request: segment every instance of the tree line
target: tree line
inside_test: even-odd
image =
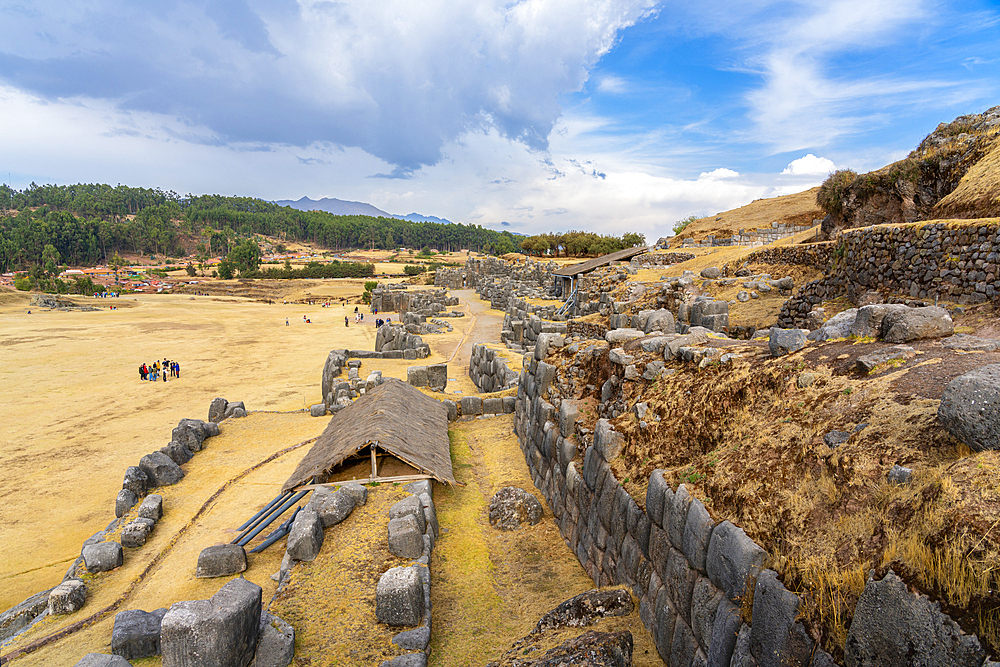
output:
[[[591,232],[572,231],[561,234],[543,234],[532,236],[520,242],[520,248],[529,254],[537,255],[590,256],[598,256],[612,253],[623,249],[645,245],[645,239],[644,235],[632,232],[625,233],[620,237],[599,235]]]
[[[508,232],[499,232],[474,225],[406,221],[401,219],[354,215],[346,216],[319,211],[301,211],[256,198],[215,195],[180,195],[172,191],[100,184],[40,185],[33,184],[21,191],[0,185],[0,271],[24,270],[44,263],[43,250],[51,245],[69,265],[92,265],[109,262],[114,253],[154,254],[180,258],[186,256],[184,236],[203,239],[204,255],[228,255],[241,241],[261,233],[287,241],[308,242],[331,249],[421,247],[450,251],[462,248],[498,255],[518,250],[519,238]]]

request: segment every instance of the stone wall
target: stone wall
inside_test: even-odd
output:
[[[758,246],[767,245],[779,240],[807,230],[822,223],[822,219],[815,219],[812,225],[796,225],[774,222],[767,228],[741,229],[735,234],[725,237],[707,236],[703,241],[696,241],[693,237],[683,238],[681,248],[702,247],[733,246],[741,245],[746,246]]]
[[[469,375],[476,387],[482,392],[486,393],[503,390],[516,385],[518,380],[518,372],[509,367],[506,360],[495,351],[489,348],[484,344],[474,344],[469,367]]]
[[[945,222],[872,227],[846,230],[840,233],[833,245],[833,268],[825,278],[808,283],[784,305],[779,316],[779,327],[802,327],[810,310],[823,301],[844,296],[855,302],[866,291],[877,291],[885,295],[907,295],[913,299],[944,300],[967,304],[976,304],[995,299],[1000,295],[1000,254],[1000,222],[992,220],[975,224]]]
[[[559,381],[557,367],[545,361],[549,341],[541,338],[533,354],[525,355],[515,403],[514,428],[534,482],[545,497],[562,537],[597,586],[628,585],[639,601],[641,620],[653,637],[658,653],[667,665],[832,666],[836,664],[797,620],[802,599],[785,588],[774,571],[764,568],[768,554],[730,521],[715,522],[703,504],[682,484],[673,490],[658,469],[650,475],[645,498],[637,502],[617,480],[609,464],[623,450],[624,438],[605,418],[598,421],[592,433],[578,424],[579,413],[573,400],[547,401],[549,386]],[[880,579],[870,575],[854,615],[845,649],[847,664],[883,667],[900,664],[955,664],[982,665],[986,656],[975,636],[963,633],[957,623],[924,596],[910,591],[890,570]]]
[[[506,310],[511,297],[532,298],[546,298],[554,295],[554,283],[552,277],[552,271],[559,267],[552,262],[542,262],[528,259],[520,263],[511,262],[493,257],[471,258],[466,262],[465,270],[477,274],[476,289],[481,299],[490,301],[492,309]]]
[[[832,264],[835,245],[829,242],[812,244],[770,247],[754,251],[740,259],[723,265],[721,272],[723,276],[734,275],[739,268],[748,264],[767,264],[800,265],[813,266],[825,272],[829,271]]]
[[[653,266],[667,266],[688,261],[695,258],[697,256],[691,253],[669,252],[667,253],[645,253],[632,258],[630,261],[631,265],[638,268],[649,268]]]
[[[527,303],[524,299],[514,298],[509,301],[501,334],[501,342],[511,349],[520,350],[526,347],[533,347],[539,335],[545,333],[566,333],[567,323],[544,320],[539,314],[546,315],[551,313],[551,306],[540,307]]]
[[[454,290],[458,289],[475,288],[478,283],[478,273],[467,269],[455,269],[439,268],[435,273],[435,286]]]
[[[458,297],[449,297],[446,289],[407,291],[405,285],[388,285],[377,287],[372,293],[371,307],[381,312],[395,312],[404,313],[411,312],[426,316],[433,316],[443,312],[449,306],[458,306]]]
[[[417,333],[410,332],[410,328],[416,329],[416,325],[404,325],[398,322],[394,322],[385,324],[378,328],[376,335],[375,352],[415,350],[424,350],[425,352],[420,358],[426,357],[429,353],[429,347]]]
[[[809,664],[814,643],[795,619],[800,599],[782,586],[773,571],[762,569],[767,554],[740,529],[727,521],[715,525],[702,503],[692,498],[683,484],[673,491],[658,470],[651,475],[644,509],[627,493],[607,464],[619,453],[623,439],[606,420],[599,421],[591,444],[579,455],[582,436],[576,425],[577,413],[572,401],[564,400],[558,409],[544,398],[557,369],[534,355],[523,366],[515,408],[515,430],[537,488],[544,494],[563,537],[597,586],[628,585],[639,600],[641,619],[654,638],[659,655],[668,665],[729,665],[735,653],[745,659],[754,656],[760,664]],[[744,624],[740,616],[740,602],[749,588],[754,589],[753,625]]]

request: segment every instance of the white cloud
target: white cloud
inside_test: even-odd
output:
[[[176,0],[140,5],[122,0],[41,3],[30,15],[0,8],[5,28],[0,35],[0,81],[49,101],[61,99],[102,100],[119,109],[157,113],[205,128],[216,142],[307,146],[319,142],[361,148],[406,172],[440,160],[442,146],[469,131],[486,127],[538,150],[546,148],[551,128],[561,114],[560,96],[581,90],[593,66],[615,43],[619,31],[648,14],[655,0],[425,0],[343,1],[309,0],[273,3],[243,0],[201,5]]]
[[[912,106],[940,98],[943,90],[960,88],[962,82],[889,70],[845,71],[841,74],[842,57],[891,46],[911,29],[931,20],[935,10],[933,0],[890,0],[873,4],[865,0],[834,0],[822,2],[808,0],[793,3],[796,11],[782,12],[780,18],[753,23],[753,36],[744,35],[755,48],[745,65],[760,76],[763,85],[745,95],[757,138],[780,152],[830,144],[840,137],[868,130],[887,121],[893,108],[907,104]]]
[[[810,153],[802,157],[792,161],[788,165],[781,173],[782,175],[805,176],[813,176],[820,175],[825,176],[833,172],[837,168],[834,162],[824,157],[818,157]]]
[[[739,172],[726,168],[718,168],[710,172],[702,172],[699,176],[698,180],[723,180],[736,178],[739,176]]]
[[[612,94],[624,94],[628,89],[628,85],[625,79],[615,76],[608,75],[600,77],[597,83],[597,88],[600,92]]]

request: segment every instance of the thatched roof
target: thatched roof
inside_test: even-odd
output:
[[[648,247],[634,247],[621,250],[576,264],[563,267],[554,271],[551,275],[566,277],[570,277],[589,272],[595,269],[609,264],[615,261],[623,261],[648,251]]]
[[[318,474],[328,473],[351,456],[359,452],[373,442],[377,442],[379,449],[390,453],[411,466],[443,483],[456,484],[452,470],[448,432],[447,409],[441,402],[424,394],[417,389],[399,380],[390,378],[334,415],[326,428],[283,487],[283,492],[309,482]]]

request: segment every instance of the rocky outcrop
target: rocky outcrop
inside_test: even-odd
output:
[[[818,200],[828,213],[822,224],[822,230],[830,239],[838,230],[886,224],[901,224],[943,217],[937,207],[938,203],[955,190],[966,173],[995,147],[996,130],[1000,125],[1000,107],[994,107],[981,114],[962,116],[947,124],[942,123],[906,158],[883,168],[860,176],[848,172],[838,179],[836,173],[821,189]],[[976,206],[946,205],[947,213],[956,217],[976,218],[989,217],[997,212],[996,203],[986,198]]]

